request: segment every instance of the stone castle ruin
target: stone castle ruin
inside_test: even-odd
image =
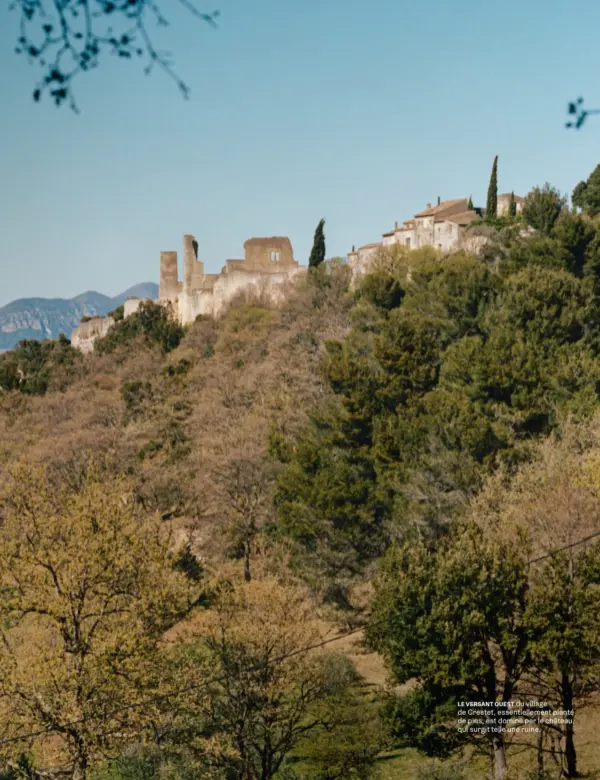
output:
[[[169,305],[177,319],[184,325],[192,323],[198,315],[217,316],[232,299],[244,292],[264,295],[275,303],[283,297],[283,284],[305,269],[294,259],[292,246],[288,237],[251,238],[244,243],[244,259],[228,259],[219,274],[205,274],[204,263],[198,256],[198,244],[193,235],[187,233],[184,237],[183,256],[183,278],[179,280],[178,256],[176,251],[162,251],[160,256],[159,303]],[[105,335],[115,321],[110,317],[95,317],[79,325],[70,336],[72,344],[84,352],[92,351],[95,340]],[[124,318],[136,312],[143,300],[134,298],[126,301],[124,305]]]
[[[205,274],[204,264],[198,257],[198,244],[192,235],[184,235],[183,280],[179,281],[177,252],[161,252],[160,265],[159,301],[171,304],[182,324],[192,323],[199,314],[217,316],[225,305],[239,293],[250,289],[267,295],[270,299],[275,300],[281,296],[281,285],[299,272],[301,268],[294,258],[291,242],[287,237],[251,238],[244,243],[244,259],[228,259],[219,274]]]

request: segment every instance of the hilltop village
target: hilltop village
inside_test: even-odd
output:
[[[438,196],[437,205],[427,204],[425,209],[414,215],[412,219],[403,222],[401,227],[396,221],[393,230],[383,233],[381,242],[365,244],[357,250],[352,250],[348,255],[347,261],[355,274],[364,273],[368,266],[369,262],[380,247],[395,244],[400,244],[412,249],[430,246],[445,252],[450,252],[459,248],[463,239],[465,229],[474,221],[483,218],[486,209],[473,207],[469,199],[463,198],[442,201]],[[503,217],[509,214],[511,200],[514,196],[516,212],[521,214],[524,201],[523,197],[508,193],[497,196],[497,217]]]
[[[292,245],[288,237],[277,236],[248,239],[244,244],[244,259],[228,259],[218,274],[205,274],[204,263],[198,256],[198,243],[193,235],[185,234],[183,241],[183,279],[179,278],[177,251],[161,251],[160,256],[160,278],[158,303],[168,305],[182,326],[192,323],[198,315],[217,316],[228,302],[244,291],[259,292],[275,303],[284,296],[284,284],[306,269],[295,260]],[[428,245],[447,253],[461,246],[466,228],[484,215],[485,209],[472,207],[471,198],[460,198],[443,201],[438,197],[437,205],[427,204],[426,208],[401,224],[395,223],[393,230],[383,233],[381,241],[364,245],[348,253],[346,260],[355,278],[367,270],[370,261],[380,247],[399,244],[414,250]],[[106,335],[115,320],[110,316],[92,318],[80,324],[71,334],[72,345],[84,352],[92,351],[95,340]],[[509,194],[498,195],[497,216],[508,215],[512,197],[518,214],[522,211],[524,198]],[[124,318],[134,313],[145,299],[131,298],[124,303]]]
[[[307,270],[296,261],[288,238],[248,239],[239,260],[227,260],[219,274],[207,274],[194,236],[185,235],[182,251],[160,254],[160,282],[111,299],[106,337],[75,346],[66,338],[23,341],[0,358],[0,550],[3,563],[0,728],[7,746],[0,759],[0,780],[134,780],[392,780],[520,780],[593,777],[600,766],[600,439],[600,166],[573,190],[572,208],[550,183],[530,189],[523,203],[488,192],[485,212],[465,199],[441,200],[382,234],[370,262],[355,265],[361,251],[327,261],[323,219],[317,225]],[[481,719],[472,734],[466,730],[459,706],[476,695]],[[537,701],[518,740],[505,713]]]

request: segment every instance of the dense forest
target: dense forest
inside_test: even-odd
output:
[[[0,357],[0,767],[3,778],[285,780],[340,780],[399,777],[426,780],[592,778],[600,771],[600,388],[600,166],[573,191],[572,207],[549,185],[531,190],[520,213],[496,218],[492,207],[468,230],[478,253],[383,247],[358,281],[340,259],[312,263],[306,275],[290,284],[283,305],[241,295],[217,320],[201,317],[184,329],[155,303],[119,320],[88,356],[78,353],[64,336],[55,341],[26,341]],[[490,705],[489,731],[458,729],[458,703],[474,701]],[[522,729],[510,729],[494,702],[535,702]],[[574,712],[558,723],[547,712]]]

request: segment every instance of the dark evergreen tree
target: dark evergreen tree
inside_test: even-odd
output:
[[[586,181],[581,181],[574,189],[572,195],[572,205],[593,216],[600,213],[600,165],[598,165],[590,175]]]
[[[470,195],[468,202],[467,208],[470,210],[473,210],[474,208],[472,198]]]
[[[558,218],[566,204],[566,200],[557,189],[546,183],[543,188],[535,187],[526,197],[523,206],[523,215],[526,223],[544,235],[549,236]]]
[[[497,215],[497,171],[498,155],[494,159],[488,190],[486,206],[486,218],[491,219],[495,218]]]
[[[516,202],[514,194],[514,192],[511,192],[511,195],[509,203],[508,214],[509,217],[516,217],[517,211],[516,206]]]
[[[309,268],[315,268],[322,264],[325,258],[325,254],[326,250],[324,230],[325,219],[321,219],[315,231],[313,245],[309,259]]]

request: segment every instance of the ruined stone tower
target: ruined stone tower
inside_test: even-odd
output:
[[[183,280],[179,281],[178,272],[177,251],[168,251],[160,253],[160,272],[159,299],[172,305],[174,311],[183,324],[191,322],[200,314],[216,315],[228,301],[245,288],[255,288],[274,300],[281,295],[277,288],[301,269],[294,259],[292,245],[287,237],[251,238],[244,243],[244,259],[227,260],[219,274],[204,274],[204,264],[198,257],[198,244],[193,235],[185,234],[183,242]]]
[[[182,286],[178,279],[177,252],[173,251],[160,252],[159,300],[170,301],[176,300],[179,294],[182,290]]]

